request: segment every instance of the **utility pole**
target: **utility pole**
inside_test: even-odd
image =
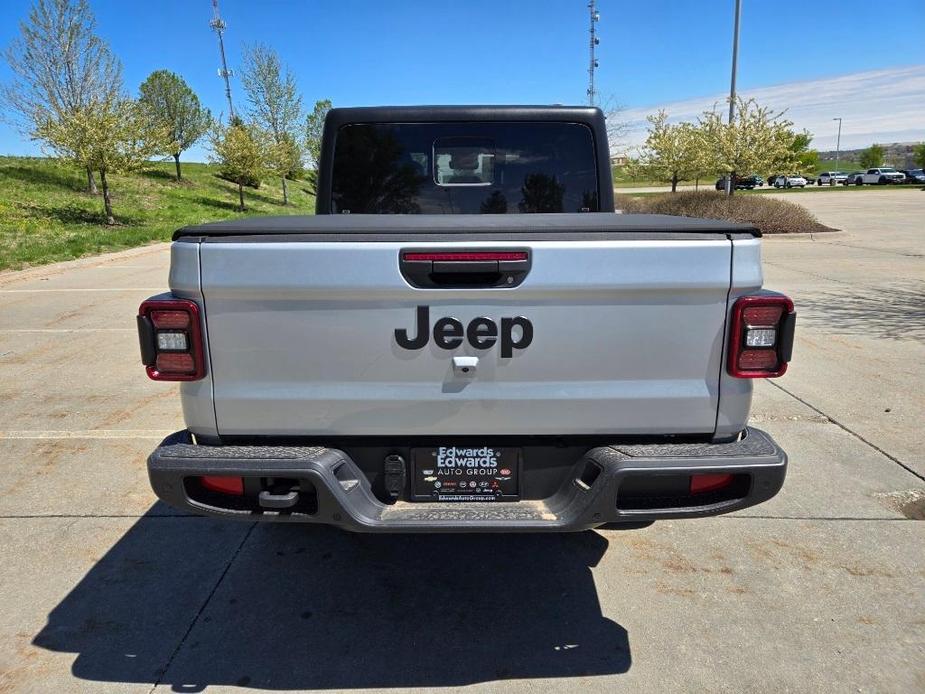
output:
[[[732,62],[731,81],[729,103],[729,117],[728,122],[730,127],[732,126],[735,118],[736,95],[737,58],[738,50],[740,20],[741,0],[735,0],[735,13],[734,28]],[[733,178],[737,172],[732,172],[726,176],[725,190],[727,195],[732,195]]]
[[[222,67],[218,71],[218,75],[224,79],[226,97],[228,101],[230,117],[232,121],[235,117],[230,84],[230,77],[233,76],[233,72],[227,68],[227,65],[223,42],[223,35],[226,25],[219,12],[218,0],[212,0],[213,12],[213,18],[208,25],[217,33],[220,50]]]
[[[837,141],[836,146],[835,169],[837,172],[839,169],[840,142],[840,136],[842,125],[842,117],[832,118],[833,121],[838,121]]]
[[[599,20],[600,16],[596,8],[596,0],[590,0],[588,5],[590,16],[590,26],[589,30],[590,36],[590,61],[588,70],[589,76],[589,86],[587,90],[589,101],[589,105],[594,106],[596,97],[595,82],[595,70],[598,66],[598,62],[595,56],[595,50],[600,41],[596,35],[596,24]]]

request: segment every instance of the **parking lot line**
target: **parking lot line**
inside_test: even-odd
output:
[[[149,288],[139,287],[133,288],[51,288],[29,289],[0,289],[0,294],[48,293],[64,293],[87,292],[152,292],[159,293],[164,291],[163,287]]]
[[[155,430],[24,430],[0,431],[0,440],[7,439],[144,439],[161,440],[172,433],[172,430],[162,430]]]
[[[11,329],[0,329],[0,334],[15,333],[83,333],[106,332],[136,332],[136,328],[84,328],[54,329],[15,328]]]

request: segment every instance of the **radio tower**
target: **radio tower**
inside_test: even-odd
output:
[[[596,8],[596,0],[590,0],[588,4],[590,15],[590,26],[589,30],[590,36],[590,61],[588,70],[589,78],[589,85],[587,91],[589,101],[589,105],[594,106],[596,97],[595,82],[595,70],[599,65],[595,55],[596,46],[600,43],[596,35],[596,24],[599,20],[600,16]]]
[[[230,78],[234,72],[228,69],[226,59],[223,42],[223,33],[226,27],[225,23],[222,19],[219,11],[218,0],[212,0],[213,12],[213,17],[209,24],[212,29],[217,33],[220,50],[222,66],[218,71],[218,75],[224,79],[225,85],[225,91],[228,102],[231,121],[235,118],[230,85]]]

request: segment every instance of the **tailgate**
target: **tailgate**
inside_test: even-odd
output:
[[[237,239],[201,243],[201,271],[218,429],[221,434],[302,435],[545,435],[708,433],[715,429],[732,245],[722,233],[708,238],[635,240],[407,243],[399,241],[280,241]],[[531,267],[517,287],[413,288],[402,275],[399,259],[410,247],[417,251],[527,251]],[[481,350],[464,333],[457,348],[453,323],[443,322],[443,346],[436,344],[432,329],[440,318],[455,318],[466,330],[478,318]],[[418,336],[421,307],[427,307],[427,344],[413,348],[400,346]],[[501,334],[492,347],[484,348],[493,323]],[[533,336],[527,346],[522,322],[529,321]],[[503,330],[510,330],[506,357]],[[453,357],[478,357],[477,362],[459,360]]]

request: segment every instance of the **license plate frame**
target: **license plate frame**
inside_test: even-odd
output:
[[[447,446],[420,447],[411,449],[411,500],[425,502],[477,502],[484,503],[520,501],[521,494],[522,449],[513,447],[482,445],[451,445]]]

